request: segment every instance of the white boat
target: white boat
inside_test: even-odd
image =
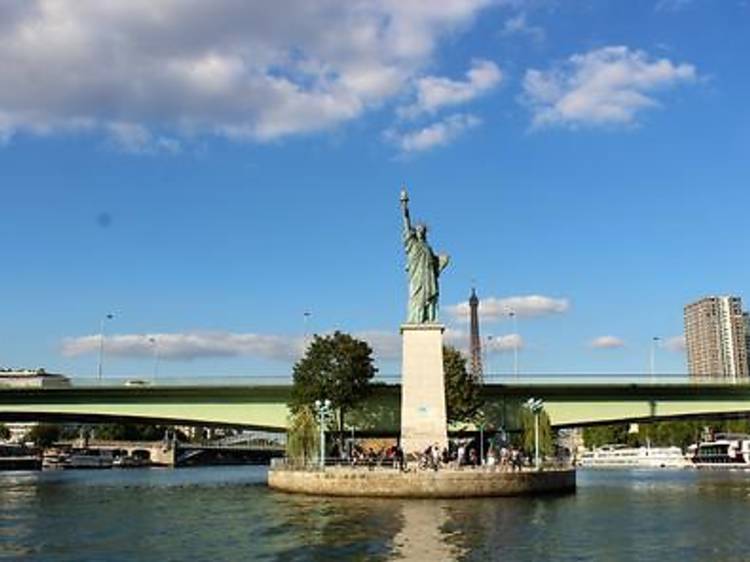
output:
[[[649,469],[662,468],[682,468],[690,466],[690,461],[686,459],[679,447],[629,447],[625,445],[605,445],[590,451],[583,452],[577,464],[582,467],[597,468],[645,468]]]
[[[750,436],[743,434],[717,434],[714,438],[692,445],[688,449],[688,455],[695,467],[702,468],[716,468],[720,469],[737,468],[746,469],[750,468]]]
[[[89,468],[113,468],[113,457],[110,451],[93,449],[75,449],[65,450],[55,449],[44,453],[42,468],[61,468],[66,469]]]

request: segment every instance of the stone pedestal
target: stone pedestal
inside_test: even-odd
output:
[[[447,447],[447,427],[443,359],[443,338],[444,326],[439,324],[403,324],[401,328],[403,349],[402,358],[401,433],[401,445],[405,454],[421,453],[430,445],[437,443],[440,448]]]

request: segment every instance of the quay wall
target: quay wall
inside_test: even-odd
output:
[[[271,489],[287,492],[313,495],[359,497],[440,498],[492,497],[574,492],[576,485],[576,474],[574,469],[562,470],[507,472],[479,470],[451,470],[406,472],[384,469],[373,470],[331,467],[324,470],[296,470],[284,468],[270,468],[268,474],[268,484]]]

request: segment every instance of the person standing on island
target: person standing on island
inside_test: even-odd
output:
[[[439,294],[438,277],[449,262],[449,255],[435,255],[427,242],[427,227],[422,224],[412,228],[408,205],[409,198],[406,188],[402,188],[400,198],[403,217],[403,240],[407,261],[406,268],[409,279],[409,301],[407,322],[417,324],[438,322],[438,298]]]

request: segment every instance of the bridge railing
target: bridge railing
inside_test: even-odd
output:
[[[721,376],[697,377],[679,373],[650,375],[634,373],[537,373],[513,375],[509,374],[487,373],[481,378],[485,384],[499,384],[533,386],[562,384],[567,385],[600,384],[674,385],[714,385],[718,384],[733,385],[750,385],[750,378]],[[77,388],[133,388],[209,387],[288,386],[293,382],[291,376],[281,375],[259,376],[195,376],[150,378],[135,375],[128,377],[106,377],[102,379],[79,377],[71,377],[71,384]],[[373,381],[388,384],[400,384],[401,378],[399,374],[381,374]]]

